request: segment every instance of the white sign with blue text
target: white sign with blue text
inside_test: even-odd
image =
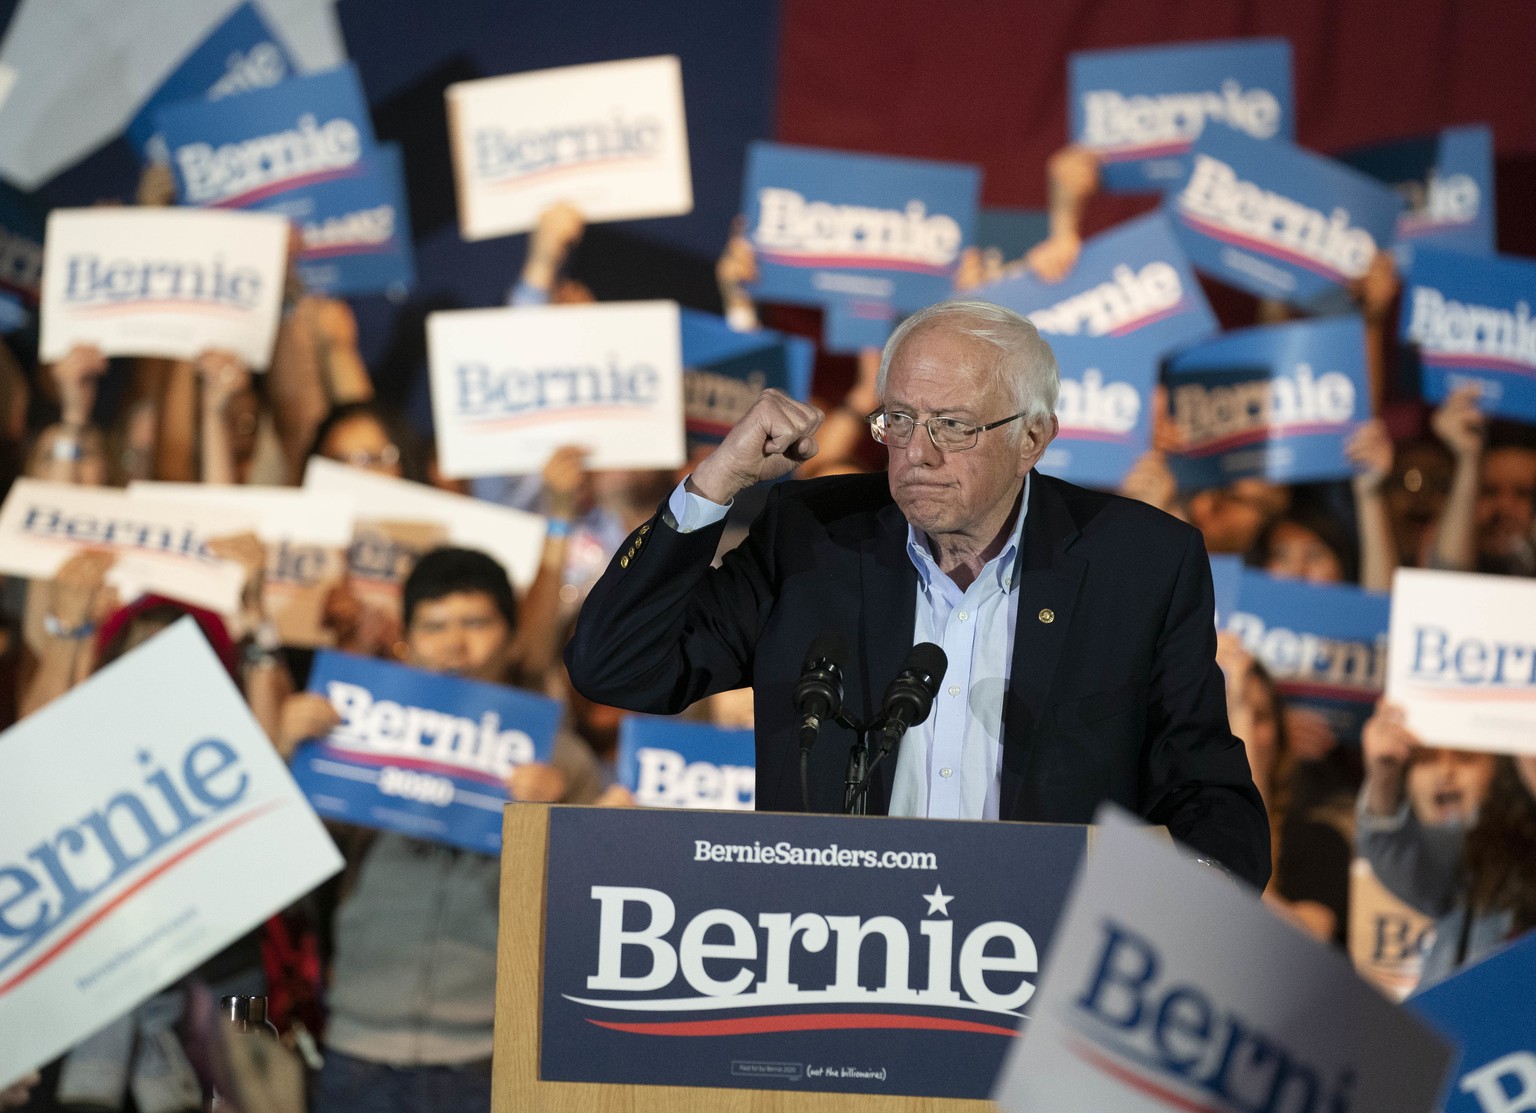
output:
[[[1194,265],[1206,274],[1260,297],[1277,299],[1303,308],[1332,307],[1344,299],[1346,286],[1364,276],[1378,250],[1389,248],[1402,202],[1391,188],[1338,162],[1284,142],[1256,140],[1230,127],[1209,125],[1193,147],[1190,171],[1165,196],[1165,205]]]
[[[679,58],[670,55],[581,65],[461,82],[445,90],[462,237],[472,241],[530,230],[546,208],[561,201],[578,207],[588,222],[687,214],[694,207]]]
[[[510,799],[506,780],[518,766],[549,760],[562,711],[557,701],[505,686],[426,672],[394,663],[322,650],[315,658],[308,689],[326,696],[342,721],[326,738],[302,745],[291,760],[294,776],[318,813],[334,820],[382,829],[489,854],[500,852],[503,809]]]
[[[1401,338],[1416,346],[1421,366],[1423,396],[1429,402],[1440,402],[1461,386],[1476,386],[1480,409],[1485,413],[1536,424],[1536,322],[1530,309],[1536,300],[1536,262],[1507,256],[1471,256],[1456,252],[1422,248],[1417,251],[1402,298]]]
[[[265,370],[271,358],[282,304],[288,233],[287,221],[276,215],[145,208],[57,209],[48,217],[42,282],[40,359],[47,363],[63,357],[75,345],[91,343],[107,354],[191,359],[207,349],[228,350],[256,371]]]
[[[755,805],[755,735],[751,729],[728,729],[708,723],[644,716],[627,716],[620,725],[616,765],[619,783],[632,792],[638,805],[654,807],[697,808],[752,811]]]
[[[1309,938],[1266,908],[1256,894],[1193,861],[1107,805],[1100,811],[1094,851],[1080,870],[1021,1038],[1005,1064],[993,1096],[1006,1113],[1205,1113],[1347,1113],[1358,1110],[1428,1113],[1435,1109],[1452,1049],[1422,1021],[1390,1003],[1355,975],[1342,954]]]
[[[525,473],[540,469],[555,449],[572,444],[587,449],[589,468],[674,468],[684,461],[682,381],[678,307],[674,302],[648,301],[590,305],[461,310],[432,313],[427,320],[427,340],[438,457],[443,474],[454,478]]]
[[[1399,568],[1393,579],[1386,695],[1404,709],[1409,727],[1425,745],[1536,755],[1536,584],[1523,578]]]
[[[1536,1108],[1536,1024],[1532,1024],[1532,987],[1536,985],[1536,934],[1526,933],[1523,938],[1450,978],[1410,998],[1406,1006],[1459,1046],[1460,1056],[1443,1113],[1523,1113]]]
[[[853,299],[883,303],[899,310],[916,310],[949,296],[962,250],[970,242],[975,225],[981,177],[979,168],[963,164],[897,158],[758,142],[750,146],[742,206],[761,276],[754,292],[762,299],[816,305],[842,303]]]
[[[1166,377],[1171,417],[1184,436],[1184,448],[1169,460],[1184,490],[1222,485],[1238,478],[1259,477],[1281,483],[1347,478],[1354,471],[1343,448],[1360,423],[1370,418],[1364,325],[1357,316],[1311,320],[1234,331],[1181,352],[1169,361]]]
[[[1161,192],[1188,171],[1190,148],[1209,120],[1232,127],[1256,140],[1293,139],[1295,127],[1290,43],[1282,39],[1246,39],[1073,53],[1069,59],[1069,126],[1073,142],[1097,156],[1105,189],[1114,192]]]
[[[152,996],[339,870],[341,858],[196,625],[185,619],[0,736],[0,957],[0,1079],[20,1077]]]
[[[372,151],[375,142],[367,101],[354,66],[349,64],[329,71],[291,79],[240,96],[212,102],[194,101],[168,106],[155,115],[167,144],[181,202],[196,206],[242,208],[274,195],[357,174],[359,160]]]
[[[115,560],[105,579],[127,602],[143,592],[151,592],[227,614],[236,614],[245,576],[237,563],[216,558],[206,544],[214,538],[251,531],[256,523],[255,515],[245,509],[165,498],[133,497],[121,490],[23,478],[14,481],[0,510],[0,572],[37,579],[51,579],[69,558],[87,550],[110,550]]]

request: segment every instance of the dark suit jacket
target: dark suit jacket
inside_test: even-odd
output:
[[[1102,800],[1115,801],[1262,888],[1270,869],[1267,821],[1240,743],[1227,727],[1223,677],[1214,661],[1215,634],[1209,566],[1198,531],[1144,504],[1080,488],[1036,473],[1032,481],[1020,557],[1019,614],[1004,717],[1001,817],[1013,820],[1089,823]],[[755,689],[758,809],[802,810],[792,692],[809,643],[823,630],[836,629],[849,638],[855,657],[844,666],[845,707],[854,718],[870,720],[913,642],[917,574],[905,552],[907,526],[881,474],[785,483],[775,489],[746,541],[713,570],[710,566],[723,526],[681,535],[658,515],[635,532],[589,595],[565,657],[576,688],[594,701],[643,712],[674,713],[709,693],[750,685]],[[829,723],[811,754],[811,808],[839,812],[851,732]],[[870,812],[885,812],[894,760],[877,766],[869,801]]]

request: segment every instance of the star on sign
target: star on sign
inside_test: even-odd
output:
[[[922,896],[928,903],[927,915],[940,914],[948,916],[947,905],[954,899],[953,895],[944,895],[941,885],[936,884],[935,891],[931,894],[926,894]]]

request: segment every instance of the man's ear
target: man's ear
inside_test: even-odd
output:
[[[1051,414],[1047,418],[1035,420],[1024,425],[1019,444],[1020,452],[1018,474],[1020,478],[1037,465],[1051,442],[1055,439],[1059,431],[1059,423],[1056,414]]]

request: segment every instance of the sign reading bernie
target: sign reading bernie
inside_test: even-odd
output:
[[[1386,691],[1388,698],[1405,710],[1408,726],[1426,745],[1536,755],[1536,585],[1524,578],[1399,568],[1393,578]]]
[[[342,859],[194,622],[185,618],[0,736],[5,771],[0,788],[0,1028],[0,1079],[13,1080],[48,1061],[184,975],[340,870]]]
[[[1096,154],[1105,188],[1113,192],[1160,192],[1187,173],[1190,148],[1211,122],[1229,126],[1256,140],[1292,140],[1295,127],[1289,42],[1282,39],[1248,39],[1074,53],[1069,58],[1069,129],[1075,143]]]
[[[446,95],[462,237],[471,241],[530,230],[546,208],[560,201],[577,207],[588,222],[687,214],[693,203],[680,62],[674,55],[557,68],[459,83],[448,87]]]
[[[230,351],[255,371],[265,370],[270,360],[282,306],[288,234],[287,220],[270,214],[139,208],[55,209],[48,218],[43,272],[39,356],[45,363],[60,359],[75,345],[95,345],[106,354],[191,359],[212,348]]]
[[[454,477],[514,474],[539,470],[557,448],[574,443],[588,450],[587,465],[593,468],[675,468],[684,461],[682,375],[677,304],[669,301],[446,311],[428,316],[427,337],[438,456],[443,474]]]

